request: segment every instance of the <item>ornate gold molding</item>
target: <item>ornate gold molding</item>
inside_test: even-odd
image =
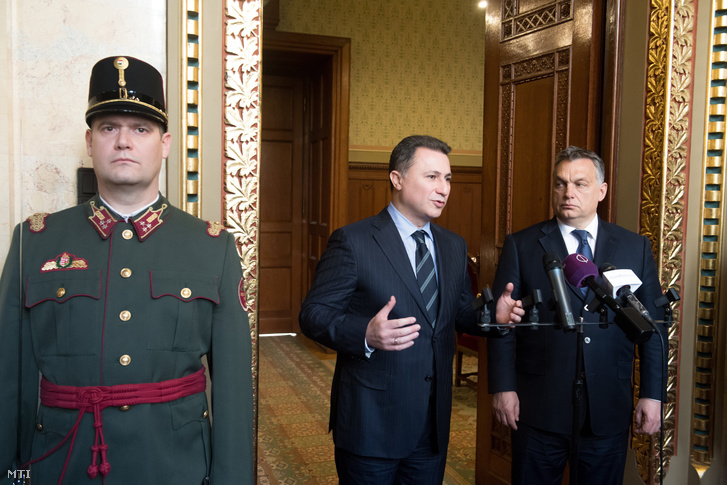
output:
[[[255,410],[257,416],[258,362],[258,317],[257,308],[258,286],[258,235],[259,199],[258,195],[260,150],[261,36],[262,0],[225,0],[225,36],[224,139],[225,191],[224,198],[225,224],[235,237],[242,262],[245,298],[248,308],[253,346],[253,359],[252,364]],[[255,427],[255,439],[257,442],[257,418]]]
[[[727,16],[718,15],[718,10],[724,11],[727,7],[727,0],[714,0],[712,4],[709,49],[710,61],[708,67],[711,71],[707,87],[708,94],[705,109],[705,122],[704,157],[702,161],[701,202],[700,258],[697,318],[695,332],[695,352],[693,358],[694,377],[690,445],[691,463],[701,477],[710,466],[714,452],[715,428],[715,408],[718,403],[717,354],[720,341],[723,337],[718,325],[720,314],[719,308],[721,253],[721,244],[726,234],[722,221],[724,216],[725,172],[724,168],[726,93],[727,71],[721,67],[727,60],[727,37],[724,33],[727,22]]]
[[[202,37],[201,33],[202,19],[201,3],[197,0],[186,0],[182,13],[181,25],[183,45],[181,51],[184,55],[181,72],[181,85],[183,96],[183,109],[180,138],[182,144],[181,155],[184,162],[182,169],[182,182],[181,186],[182,206],[185,211],[197,217],[200,217],[201,183],[202,170],[200,157],[201,149],[201,128],[200,124],[201,114],[201,100]]]
[[[692,93],[694,29],[694,0],[651,0],[646,91],[643,173],[640,217],[641,233],[649,237],[654,251],[662,287],[675,289],[681,292],[683,281],[682,264],[685,256],[683,248],[687,157],[689,149],[690,110]],[[637,435],[632,438],[632,446],[636,454],[641,478],[647,483],[657,483],[661,472],[666,472],[671,456],[675,454],[676,432],[676,403],[678,388],[678,363],[681,329],[681,315],[677,307],[674,311],[675,323],[669,330],[668,376],[667,387],[668,401],[665,405],[663,464],[664,470],[660,470],[658,435],[653,437]],[[637,372],[636,386],[640,385]]]

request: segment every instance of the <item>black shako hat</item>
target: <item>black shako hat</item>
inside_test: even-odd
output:
[[[136,58],[125,56],[114,56],[97,61],[92,70],[89,86],[88,108],[85,115],[87,124],[91,127],[93,115],[103,113],[126,113],[146,116],[162,123],[166,129],[168,121],[166,111],[162,76],[153,66]]]

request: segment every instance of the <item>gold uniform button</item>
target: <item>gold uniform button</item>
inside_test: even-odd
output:
[[[130,410],[130,406],[128,405],[122,405],[124,406],[120,406],[119,409],[120,411],[125,412]]]
[[[183,298],[188,299],[191,295],[192,293],[190,289],[185,287],[185,288],[182,289],[180,293]]]
[[[131,239],[133,236],[133,232],[129,229],[127,229],[122,232],[122,237],[127,240]]]
[[[42,431],[43,429],[43,425],[41,423],[37,423],[36,426],[36,427],[38,431]]]
[[[64,296],[66,292],[66,290],[62,287],[61,287],[57,290],[56,294],[57,298],[60,298]]]
[[[125,322],[130,320],[131,316],[131,312],[127,310],[125,310],[120,313],[120,320],[124,321]]]
[[[127,366],[129,365],[131,361],[131,357],[130,356],[125,354],[120,357],[119,361],[122,366]]]
[[[203,419],[207,419],[208,415],[208,411],[206,409],[203,413]]]
[[[124,278],[128,278],[132,275],[132,271],[128,268],[124,268],[120,271],[120,275]]]

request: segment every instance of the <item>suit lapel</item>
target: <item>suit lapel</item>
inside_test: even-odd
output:
[[[594,263],[599,267],[605,263],[613,261],[618,245],[618,241],[611,230],[611,227],[606,223],[599,219],[599,226],[596,247],[596,251],[594,255]]]
[[[386,208],[374,218],[373,226],[375,230],[373,233],[373,237],[409,292],[427,319],[429,318],[424,301],[418,286],[414,272],[399,233]]]

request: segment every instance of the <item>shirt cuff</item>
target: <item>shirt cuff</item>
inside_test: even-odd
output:
[[[367,358],[371,358],[370,357],[375,350],[369,347],[365,338],[364,342],[365,348],[365,354]]]

